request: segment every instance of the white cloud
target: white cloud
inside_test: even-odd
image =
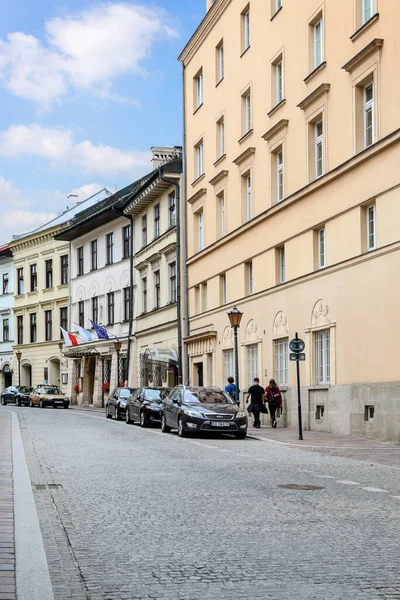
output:
[[[8,228],[12,231],[12,235],[33,230],[48,222],[56,217],[57,213],[45,212],[35,212],[29,211],[17,210],[15,211],[7,211],[2,216],[2,226],[4,229]]]
[[[8,130],[0,133],[0,156],[8,157],[33,156],[48,159],[57,167],[68,168],[68,166],[78,167],[83,173],[99,174],[108,176],[125,174],[134,177],[137,172],[145,169],[150,170],[150,161],[151,157],[149,152],[131,151],[126,151],[113,147],[100,144],[96,145],[89,141],[75,142],[72,132],[67,130],[46,128],[36,124],[32,124],[28,126],[22,125],[11,126]]]
[[[122,100],[120,95],[112,91],[112,82],[121,75],[145,72],[144,61],[151,53],[153,45],[162,39],[170,39],[178,36],[177,32],[167,24],[166,14],[160,9],[125,3],[106,3],[90,10],[86,10],[75,16],[50,19],[45,22],[46,40],[45,45],[33,36],[20,32],[9,33],[6,41],[0,41],[0,77],[6,87],[16,95],[32,101],[44,108],[65,96],[71,86],[92,91],[108,97]]]

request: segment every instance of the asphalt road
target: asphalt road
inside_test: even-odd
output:
[[[56,600],[241,600],[245,598],[251,600],[361,600],[400,599],[400,554],[399,550],[400,468],[307,452],[248,439],[214,438],[181,439],[176,435],[107,420],[103,414],[74,410],[8,408],[18,414],[55,596]],[[316,487],[312,489],[293,489],[282,487],[290,484]]]

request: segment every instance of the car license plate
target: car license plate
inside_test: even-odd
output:
[[[211,425],[217,427],[229,427],[230,424],[227,422],[211,422]]]

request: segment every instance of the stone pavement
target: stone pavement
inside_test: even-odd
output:
[[[13,479],[12,450],[12,421],[11,414],[0,414],[0,600],[16,600],[15,565],[14,511],[13,510]]]

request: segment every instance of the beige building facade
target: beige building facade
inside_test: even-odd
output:
[[[400,285],[396,274],[400,265],[400,150],[399,81],[397,74],[400,52],[396,37],[400,6],[378,0],[303,1],[287,0],[256,1],[220,0],[208,3],[206,16],[179,57],[184,67],[187,256],[190,327],[186,337],[191,383],[223,384],[233,372],[233,338],[226,313],[235,305],[244,313],[240,330],[240,384],[243,391],[257,375],[265,386],[272,376],[285,391],[284,424],[293,428],[297,422],[296,371],[289,359],[288,343],[297,331],[306,343],[306,360],[301,366],[304,428],[393,440],[400,440],[400,379],[394,341],[400,334],[398,311]]]

